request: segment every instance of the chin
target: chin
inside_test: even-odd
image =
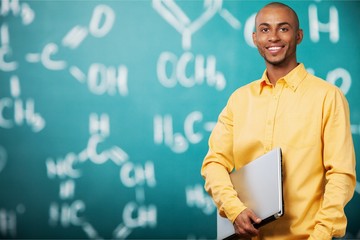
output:
[[[268,63],[275,66],[280,66],[284,64],[285,64],[286,60],[285,62],[285,59],[276,59],[278,60],[272,59],[267,59],[269,58],[265,59],[267,63]]]

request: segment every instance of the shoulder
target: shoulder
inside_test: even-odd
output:
[[[239,105],[244,106],[246,105],[248,101],[254,97],[254,95],[258,95],[260,91],[260,88],[261,80],[255,80],[236,89],[232,92],[231,93],[228,99],[226,106],[229,109],[239,109]]]
[[[325,80],[310,73],[309,72],[304,80],[304,84],[306,88],[313,89],[311,90],[318,93],[329,94],[329,93],[336,94],[343,94],[340,88],[333,84]]]
[[[252,93],[256,93],[260,92],[261,84],[262,80],[258,79],[260,80],[256,80],[242,86],[238,88],[234,91],[232,93],[230,97],[230,98],[243,97],[248,96],[248,94]]]
[[[314,102],[319,101],[317,102],[322,102],[323,107],[342,106],[347,106],[348,102],[344,94],[340,88],[333,84],[329,82],[310,73],[309,72],[307,76],[304,80],[304,88],[306,96],[309,96]]]

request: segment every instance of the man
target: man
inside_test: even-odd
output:
[[[288,6],[281,3],[270,3],[259,11],[255,21],[256,29],[253,35],[253,40],[265,62],[266,68],[262,78],[238,89],[232,94],[221,114],[209,140],[209,149],[202,166],[201,173],[205,180],[205,188],[214,200],[221,214],[233,222],[236,233],[242,238],[271,239],[330,239],[344,235],[347,223],[343,208],[353,195],[356,182],[354,150],[350,128],[348,103],[338,88],[308,73],[303,64],[297,63],[296,48],[303,38],[303,32],[299,27],[298,15]],[[261,222],[252,210],[247,208],[237,196],[228,174],[234,169],[238,169],[252,160],[269,151],[275,147],[281,147],[283,156],[283,185],[285,212],[284,216],[258,229],[253,228],[252,222]]]

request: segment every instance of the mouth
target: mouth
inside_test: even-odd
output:
[[[271,47],[266,47],[266,48],[271,54],[275,54],[279,52],[283,49],[283,46],[269,46]]]

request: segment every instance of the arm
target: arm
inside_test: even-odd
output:
[[[355,157],[350,126],[348,102],[339,90],[327,95],[324,103],[323,134],[323,163],[325,170],[325,185],[323,198],[321,207],[317,213],[315,221],[316,225],[314,230],[309,239],[331,239],[333,235],[337,237],[345,235],[346,226],[347,222],[344,210],[345,205],[349,202],[353,195],[356,183],[355,166]]]
[[[231,106],[229,103],[228,105],[220,114],[218,122],[213,130],[209,140],[209,151],[205,158],[202,166],[201,173],[205,180],[205,189],[212,197],[219,210],[220,214],[227,217],[231,221],[234,223],[235,232],[241,237],[249,237],[258,235],[258,230],[253,227],[252,222],[257,222],[258,224],[261,220],[249,209],[247,209],[237,196],[230,179],[229,174],[234,168],[233,151],[233,128]]]
[[[228,218],[234,223],[236,217],[246,208],[241,202],[237,196],[230,179],[229,174],[234,169],[233,150],[233,116],[231,110],[231,101],[230,99],[228,105],[224,108],[219,117],[218,121],[209,138],[209,150],[203,162],[201,173],[205,181],[205,189],[213,199],[221,215]]]

